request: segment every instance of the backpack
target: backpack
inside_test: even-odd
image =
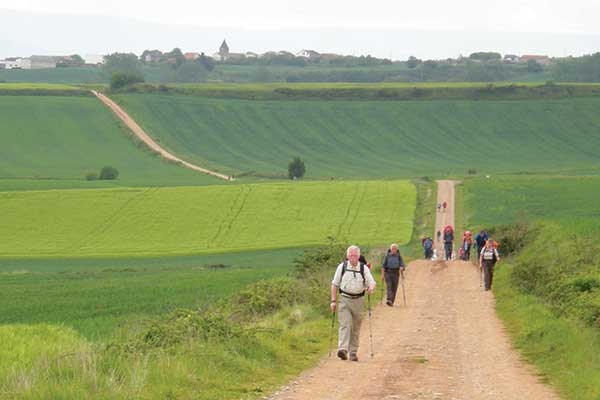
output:
[[[366,284],[366,280],[364,271],[365,265],[364,263],[360,262],[360,271],[357,272],[359,272],[363,280],[363,288]],[[340,284],[343,278],[343,277],[347,270],[348,260],[343,261],[342,269],[340,279]],[[339,287],[339,292],[342,293],[354,296],[357,296],[356,294],[353,294],[345,292],[340,288]],[[365,291],[361,292],[363,293],[357,295],[360,296],[364,295]],[[350,272],[356,273],[357,271],[352,271]]]

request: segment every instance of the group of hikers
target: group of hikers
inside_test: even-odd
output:
[[[370,296],[374,293],[376,282],[371,272],[371,266],[361,254],[359,246],[352,245],[346,249],[346,259],[337,266],[331,285],[331,297],[330,308],[332,312],[332,334],[330,341],[333,337],[333,330],[336,311],[338,315],[339,327],[338,347],[337,356],[343,360],[358,361],[357,350],[358,352],[360,328],[363,320],[365,302],[363,298],[367,295],[369,319],[371,315],[371,307]],[[470,261],[471,247],[476,246],[484,289],[489,292],[492,285],[494,265],[500,259],[497,248],[499,244],[490,238],[486,230],[481,230],[473,240],[471,232],[467,230],[463,233],[461,247],[459,253],[461,260]],[[406,266],[396,243],[390,245],[382,263],[382,278],[386,285],[386,305],[392,307],[395,301],[399,283],[403,282]],[[443,230],[443,236],[445,255],[445,260],[451,260],[453,251],[454,233],[452,226],[448,225]],[[422,241],[425,258],[430,260],[434,255],[434,243],[432,237],[424,237]],[[436,235],[439,243],[442,234],[439,230]]]

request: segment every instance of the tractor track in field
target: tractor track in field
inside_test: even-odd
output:
[[[145,132],[136,121],[115,102],[102,93],[92,90],[90,91],[104,104],[143,142],[151,149],[159,154],[166,159],[180,164],[185,167],[220,179],[230,181],[235,179],[231,176],[219,173],[199,166],[184,160],[176,156],[162,147]]]
[[[358,363],[324,357],[316,367],[305,372],[299,377],[267,398],[271,400],[346,400],[350,399],[385,400],[555,400],[560,399],[552,388],[543,383],[533,368],[524,361],[511,345],[503,326],[495,311],[495,300],[492,292],[485,292],[480,289],[478,269],[472,263],[463,261],[437,261],[417,260],[409,263],[405,279],[407,306],[403,306],[400,292],[395,306],[376,305],[373,313],[372,326],[375,357],[370,359],[369,322],[366,315],[361,330],[361,345]],[[447,201],[449,206],[446,211],[437,213],[436,230],[447,224],[454,224],[454,182],[441,180],[438,184],[438,200]],[[370,304],[379,303],[379,289],[373,297]]]

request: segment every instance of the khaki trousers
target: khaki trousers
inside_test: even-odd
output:
[[[339,336],[338,349],[343,349],[352,354],[357,352],[359,344],[359,338],[364,309],[364,297],[353,299],[340,295],[339,298],[338,308],[339,330]]]

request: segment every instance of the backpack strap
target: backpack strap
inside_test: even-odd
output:
[[[365,268],[365,264],[361,262],[360,263],[360,268],[359,272],[363,280],[363,288],[366,284],[366,281],[364,269]],[[343,263],[342,268],[340,279],[340,286],[343,277],[347,270],[348,261],[346,259]],[[350,295],[355,296],[356,296],[356,295],[344,292],[340,287],[339,292],[342,293]],[[362,294],[358,295],[358,297],[360,297],[364,295],[364,291],[363,290]],[[355,273],[358,271],[353,271],[351,272]]]

